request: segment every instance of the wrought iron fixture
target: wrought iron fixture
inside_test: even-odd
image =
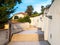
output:
[[[47,17],[50,19],[52,19],[52,16],[51,15],[47,16],[46,14],[46,18]]]

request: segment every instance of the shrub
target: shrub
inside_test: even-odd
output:
[[[19,18],[18,21],[18,22],[22,22],[23,23],[24,22],[23,18]]]
[[[23,22],[21,23],[27,22],[31,23],[30,17],[28,16],[26,16],[23,18],[18,19],[18,22]]]
[[[0,24],[0,29],[3,29],[4,28],[4,24]]]
[[[32,14],[31,17],[35,17],[40,15],[39,14]]]
[[[0,29],[4,29],[4,25],[6,24],[0,24]]]

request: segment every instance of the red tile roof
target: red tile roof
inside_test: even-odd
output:
[[[16,14],[21,14],[26,15],[28,13],[22,12]]]

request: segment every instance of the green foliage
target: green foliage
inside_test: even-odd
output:
[[[28,16],[26,16],[23,18],[18,19],[18,22],[23,22],[21,23],[27,22],[31,23],[30,17]]]
[[[26,12],[30,17],[33,11],[34,10],[32,5],[28,5],[30,6],[27,6],[27,8],[25,12]]]
[[[1,23],[4,24],[7,22],[10,16],[10,14],[14,12],[16,8],[13,7],[18,3],[21,3],[21,0],[0,0],[0,26],[1,28]]]
[[[18,16],[15,16],[14,19],[19,19]]]
[[[18,22],[20,22],[24,23],[26,21],[22,18],[20,18],[19,17]]]
[[[38,15],[41,15],[42,14],[43,16],[45,8],[44,6],[41,6],[41,13]]]
[[[46,5],[45,9],[46,8],[50,8],[54,1],[55,0],[51,0],[51,4]]]
[[[51,4],[47,5],[46,6],[47,9],[50,8]]]
[[[34,12],[32,13],[34,14],[38,14],[38,12],[36,11]]]
[[[39,13],[35,11],[36,12],[32,12],[34,13],[30,16],[33,17],[39,16]]]
[[[32,14],[31,17],[35,17],[40,15],[39,14]]]
[[[44,6],[41,6],[41,14],[44,14]]]
[[[51,3],[51,5],[54,1],[55,0],[52,0]]]
[[[40,16],[37,14],[33,14],[33,15],[30,16],[32,17]]]
[[[4,28],[4,24],[0,24],[0,29]]]

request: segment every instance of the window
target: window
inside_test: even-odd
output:
[[[14,19],[18,19],[18,16],[15,16]]]

